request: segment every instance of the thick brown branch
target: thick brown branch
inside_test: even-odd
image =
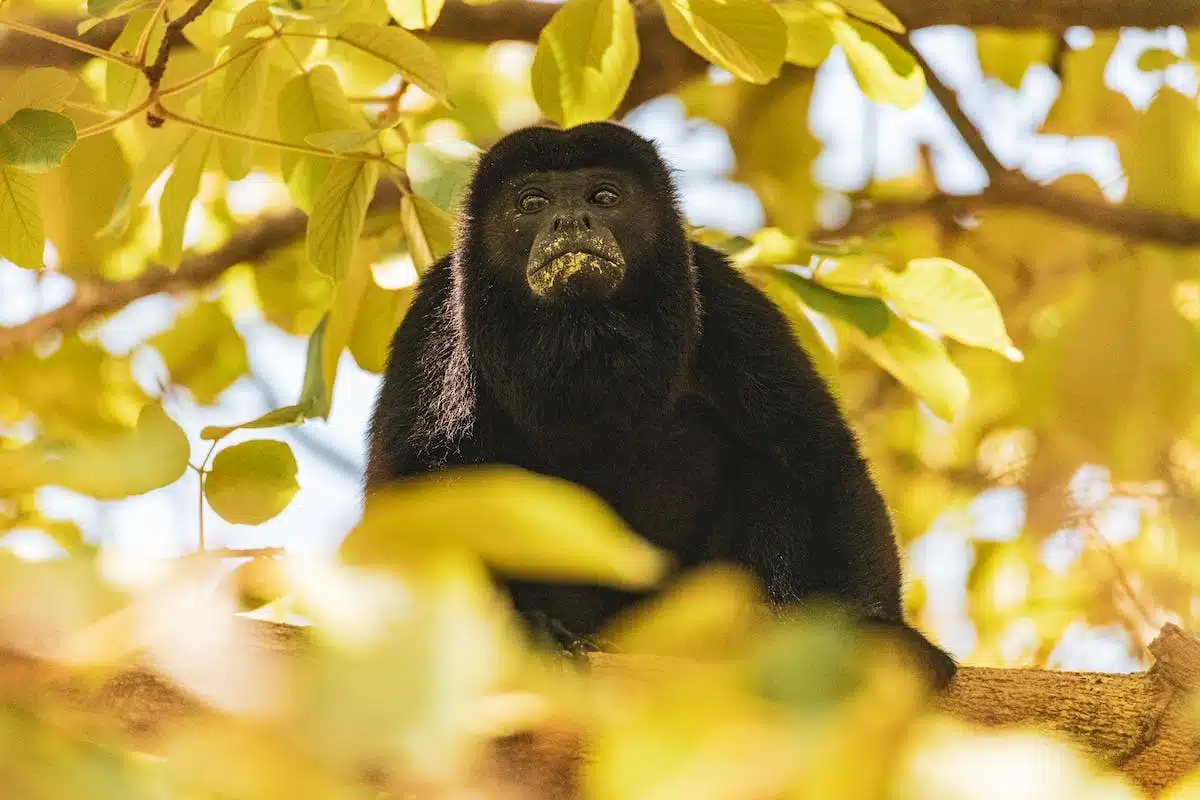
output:
[[[62,306],[19,325],[0,328],[0,360],[10,356],[15,352],[31,346],[53,332],[76,330],[94,319],[118,311],[136,300],[159,293],[180,294],[211,284],[229,269],[240,263],[258,261],[270,253],[303,238],[307,217],[300,210],[266,215],[240,229],[220,248],[210,253],[188,255],[176,271],[154,266],[131,280],[80,279],[77,283],[74,296]],[[382,181],[378,186],[369,211],[376,212],[399,207],[400,191],[390,182]]]
[[[866,234],[878,228],[913,216],[930,215],[940,218],[951,216],[966,216],[974,212],[998,208],[1008,208],[1032,210],[1100,232],[1129,239],[1184,246],[1200,246],[1200,219],[1153,210],[1094,201],[1040,185],[1012,173],[1006,173],[980,195],[955,197],[939,195],[927,200],[885,202],[864,204],[853,212],[847,224],[835,231],[823,232],[840,237]]]
[[[1169,624],[1151,646],[1157,662],[1148,672],[1126,675],[964,667],[937,705],[946,712],[985,727],[1027,725],[1064,734],[1099,761],[1121,771],[1146,790],[1155,793],[1200,765],[1200,737],[1191,723],[1188,698],[1200,675],[1200,643]],[[115,725],[138,744],[153,749],[153,740],[178,722],[208,711],[151,672],[139,669],[125,671],[101,687],[87,685],[48,665],[0,650],[0,685],[41,698],[57,698],[94,717],[99,724]],[[477,777],[479,797],[552,798],[562,800],[578,796],[577,772],[584,744],[576,733],[557,729],[537,731],[496,742],[490,759]],[[593,672],[615,674],[651,685],[672,679],[671,661],[596,654],[592,660]],[[254,638],[265,652],[295,655],[304,648],[304,631],[289,626],[246,621],[254,627]]]

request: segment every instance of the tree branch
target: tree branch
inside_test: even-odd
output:
[[[1030,726],[1063,734],[1102,763],[1125,774],[1144,790],[1156,793],[1200,765],[1200,742],[1191,723],[1188,699],[1200,680],[1200,643],[1171,624],[1166,626],[1150,647],[1156,661],[1149,671],[1136,674],[1108,674],[963,667],[945,694],[934,700],[939,709],[984,727]],[[94,718],[98,725],[116,726],[134,744],[152,751],[154,741],[179,722],[214,713],[147,669],[128,669],[102,685],[89,684],[53,665],[0,649],[0,685],[42,700],[51,698]],[[475,778],[475,796],[486,798],[551,798],[565,800],[579,796],[578,769],[585,743],[577,731],[552,727],[497,740]],[[651,686],[672,680],[672,661],[654,658],[592,654],[591,670]],[[298,660],[307,642],[303,628],[248,620],[258,650]]]
[[[227,270],[240,263],[258,261],[274,251],[300,240],[304,234],[308,217],[300,211],[295,210],[283,213],[268,214],[238,229],[222,247],[210,253],[188,255],[175,272],[163,267],[152,267],[130,280],[81,279],[77,281],[74,296],[62,306],[16,326],[0,327],[0,360],[35,344],[51,333],[76,330],[98,317],[118,311],[136,300],[160,293],[181,294],[213,283]],[[368,213],[398,208],[401,193],[390,181],[380,181]]]

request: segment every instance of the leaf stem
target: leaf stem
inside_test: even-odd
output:
[[[139,65],[144,65],[150,39],[154,28],[159,18],[164,17],[168,0],[159,0],[157,7],[149,19],[139,38],[135,50],[133,58]]]
[[[77,139],[82,139],[103,133],[140,114],[151,106],[149,98],[135,107],[103,121],[77,131]]]
[[[6,26],[18,32],[58,44],[62,46],[112,62],[135,68],[140,68],[140,64],[126,57],[93,46],[77,40],[66,37],[10,19],[0,19],[0,25]]]

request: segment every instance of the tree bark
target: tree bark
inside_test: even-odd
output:
[[[1200,766],[1200,731],[1193,720],[1189,699],[1200,678],[1200,642],[1168,624],[1150,647],[1156,661],[1146,673],[1112,674],[964,667],[948,690],[933,702],[942,710],[979,725],[994,727],[1020,724],[1062,733],[1105,765],[1122,772],[1151,795]],[[152,749],[154,739],[171,725],[208,712],[197,702],[148,670],[130,668],[97,687],[69,676],[57,667],[0,650],[0,687],[64,701],[73,709],[96,718],[98,726],[114,723],[132,743]],[[578,795],[577,770],[583,752],[580,737],[565,730],[545,730],[498,740],[476,778],[483,797],[566,800]],[[670,663],[656,659],[598,654],[592,657],[592,670],[620,673],[622,677],[650,681],[670,679]],[[258,648],[295,655],[305,645],[303,628],[250,621]]]

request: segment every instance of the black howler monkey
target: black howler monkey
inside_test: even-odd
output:
[[[771,603],[782,605],[821,595],[849,604],[869,623],[892,629],[912,645],[937,686],[954,676],[955,662],[902,620],[899,561],[888,514],[841,412],[779,311],[714,250],[689,241],[670,174],[652,144],[619,125],[596,122],[564,130],[536,127],[508,134],[483,155],[466,192],[456,247],[424,276],[397,333],[371,424],[367,490],[393,480],[460,465],[503,463],[566,479],[595,491],[644,537],[672,553],[680,569],[715,560],[740,564],[757,575]],[[505,585],[519,613],[546,617],[575,634],[592,633],[637,596],[603,587],[507,581]]]

